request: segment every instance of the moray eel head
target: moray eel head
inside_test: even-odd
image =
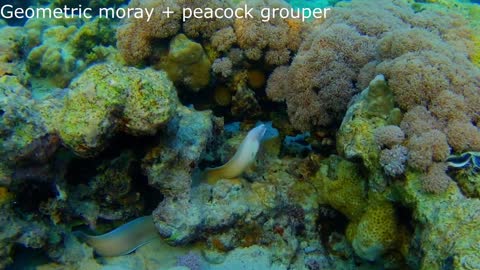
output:
[[[154,224],[151,216],[144,216],[129,222],[105,234],[96,236],[88,235],[79,231],[73,233],[78,239],[92,247],[98,255],[106,257],[125,255],[135,250],[139,247],[160,236]]]
[[[256,155],[258,151],[263,137],[267,129],[265,125],[263,123],[249,131],[247,135],[242,142],[234,155],[227,163],[222,166],[214,168],[206,168],[204,177],[208,183],[213,184],[220,179],[230,179],[235,178],[242,174],[245,170],[255,159]]]

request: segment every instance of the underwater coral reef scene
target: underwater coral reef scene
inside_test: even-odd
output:
[[[480,1],[452,0],[111,0],[0,0],[0,269],[13,270],[131,270],[347,270],[364,269],[480,270]]]

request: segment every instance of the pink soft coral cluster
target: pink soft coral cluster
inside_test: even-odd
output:
[[[316,126],[326,126],[343,117],[349,100],[358,90],[355,85],[355,81],[361,68],[374,58],[375,52],[375,39],[361,34],[354,28],[345,24],[338,24],[328,25],[322,24],[314,30],[302,44],[298,53],[289,67],[280,67],[275,70],[269,80],[267,88],[267,95],[274,101],[286,101],[290,120],[293,126],[301,130],[307,130]]]
[[[378,74],[385,74],[399,107],[406,113],[400,126],[406,136],[405,146],[409,148],[409,166],[426,174],[426,190],[433,192],[444,190],[445,184],[431,184],[434,179],[445,182],[447,178],[443,163],[451,152],[480,151],[480,132],[478,126],[480,119],[480,71],[471,61],[472,45],[470,31],[464,19],[451,11],[431,10],[415,12],[406,1],[353,1],[345,7],[335,7],[333,15],[313,30],[302,44],[291,65],[277,68],[269,79],[266,93],[273,101],[286,101],[291,124],[302,131],[336,124],[342,118],[350,98],[356,93],[368,86],[368,82]]]
[[[117,46],[125,61],[130,64],[139,64],[153,54],[155,40],[168,38],[173,36],[181,29],[181,7],[177,1],[173,0],[132,0],[128,7],[131,8],[156,8],[149,23],[144,19],[138,19],[132,18],[124,21],[117,31]],[[175,13],[169,19],[161,13],[168,7]]]
[[[188,8],[192,10],[199,8],[203,10],[209,9],[222,9],[238,7],[233,1],[211,0],[205,1],[183,0],[176,1],[170,0],[134,0],[130,2],[129,7],[153,8],[157,9],[149,23],[144,19],[138,19],[132,18],[124,21],[117,31],[117,45],[122,55],[128,64],[139,64],[144,62],[155,55],[155,47],[159,40],[170,38],[181,31],[191,39],[201,39],[203,44],[210,45],[217,53],[225,53],[236,46],[242,49],[249,60],[262,60],[271,65],[288,64],[293,53],[298,50],[306,24],[299,19],[289,19],[276,18],[262,23],[259,11],[262,7],[280,6],[287,7],[287,3],[281,0],[270,0],[258,1],[250,0],[246,2],[253,11],[253,19],[237,18],[228,19],[224,18],[187,18],[183,23],[181,19],[181,8]],[[168,19],[161,11],[168,7],[176,13]],[[238,3],[239,7],[246,3]]]

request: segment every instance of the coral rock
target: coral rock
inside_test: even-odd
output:
[[[65,98],[64,105],[58,116],[57,129],[64,143],[79,155],[92,155],[103,149],[108,138],[112,136],[119,128],[134,135],[154,134],[158,128],[167,123],[173,115],[178,101],[175,89],[164,72],[150,69],[140,70],[133,68],[122,67],[106,64],[99,64],[88,69],[72,82],[70,86],[71,90]]]
[[[168,55],[163,59],[159,66],[167,72],[171,80],[182,85],[186,86],[193,91],[197,91],[206,86],[207,86],[210,80],[210,71],[211,63],[203,48],[200,44],[189,39],[183,34],[179,34],[171,41]]]

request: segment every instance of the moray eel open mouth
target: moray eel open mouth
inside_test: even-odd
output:
[[[131,221],[105,234],[96,236],[91,236],[79,231],[74,232],[74,235],[82,241],[86,243],[93,248],[98,255],[106,257],[125,255],[130,253],[154,239],[160,236],[153,222],[152,216],[144,216]]]
[[[204,177],[208,183],[213,184],[220,179],[231,179],[237,177],[242,174],[255,159],[257,153],[259,149],[261,141],[267,129],[265,125],[263,123],[249,131],[247,135],[238,148],[236,152],[232,158],[225,164],[219,167],[213,168],[207,168],[205,171],[205,175]]]

